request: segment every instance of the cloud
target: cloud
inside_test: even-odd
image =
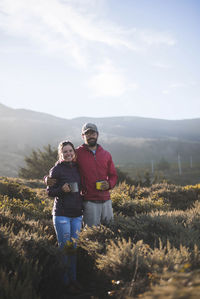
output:
[[[75,63],[81,67],[87,67],[89,63],[93,64],[92,52],[94,48],[108,47],[117,49],[124,48],[130,51],[140,51],[144,50],[144,45],[163,44],[174,45],[175,41],[167,34],[149,31],[143,31],[133,28],[125,28],[103,17],[102,11],[106,2],[102,0],[23,0],[1,0],[0,8],[1,14],[0,28],[9,33],[27,38],[41,47],[40,49],[61,55],[66,60],[70,61],[69,57],[72,57]],[[109,55],[107,50],[106,54],[100,55]]]
[[[151,64],[152,66],[158,68],[166,70],[170,69],[173,67],[171,65],[161,62],[155,62]]]
[[[168,90],[163,90],[162,93],[165,94],[169,94],[171,92]]]
[[[192,88],[197,86],[197,82],[195,81],[188,81],[190,82],[185,83],[187,82],[175,82],[170,84],[167,89],[163,90],[162,93],[165,94],[170,94],[172,91],[181,90],[179,89],[183,90],[187,88]]]
[[[93,96],[100,97],[107,97],[105,96],[117,97],[121,96],[125,93],[130,90],[136,90],[139,86],[135,83],[131,83],[126,81],[125,77],[122,72],[115,68],[110,61],[105,61],[104,65],[99,66],[98,71],[93,77],[91,77],[87,85],[93,92]]]
[[[161,45],[174,46],[177,42],[169,33],[165,32],[158,32],[146,30],[140,32],[140,39],[145,43],[150,46],[155,45]]]
[[[74,68],[82,69],[87,73],[93,74],[90,78],[87,86],[92,89],[93,93],[97,96],[119,96],[130,90],[134,90],[139,87],[134,81],[132,84],[118,66],[118,57],[120,60],[123,54],[126,58],[126,53],[130,55],[142,53],[146,50],[147,56],[149,47],[161,45],[173,46],[176,42],[169,33],[146,30],[142,30],[138,28],[128,28],[121,24],[117,24],[110,19],[104,12],[109,2],[102,0],[5,0],[1,0],[0,5],[0,29],[11,36],[22,37],[24,48],[26,40],[31,52],[35,51],[58,57]]]
[[[170,88],[173,89],[181,88],[186,86],[186,84],[181,82],[176,82],[178,83],[174,83],[170,85]]]
[[[132,42],[123,36],[123,29],[105,20],[98,21],[98,11],[96,15],[91,13],[88,7],[91,1],[76,1],[40,0],[19,0],[15,1],[11,0],[2,0],[0,8],[2,17],[0,22],[0,26],[2,29],[10,34],[25,37],[35,43],[35,42],[47,51],[62,54],[65,59],[70,55],[80,67],[87,66],[91,58],[91,48],[95,42],[105,46],[114,47],[124,47],[133,50],[134,48]],[[93,1],[93,5],[98,3],[97,0]]]

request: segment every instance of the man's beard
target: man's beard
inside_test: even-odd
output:
[[[89,138],[91,139],[87,140],[89,146],[94,147],[92,146],[96,146],[97,142],[97,139],[95,138]]]

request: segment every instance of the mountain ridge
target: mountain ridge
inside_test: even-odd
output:
[[[176,122],[191,121],[200,120],[200,116],[199,118],[178,119],[166,119],[149,117],[139,116],[130,116],[126,115],[120,116],[114,116],[96,117],[82,116],[71,118],[65,118],[57,116],[54,115],[49,113],[37,111],[29,109],[21,108],[13,108],[1,103],[0,104],[0,114],[2,111],[3,110],[19,112],[21,111],[34,114],[37,115],[35,114],[46,116],[44,115],[59,119],[66,120],[73,120],[92,119],[97,119],[101,120],[112,119],[112,118],[117,119],[129,119],[127,118],[134,119],[140,119],[153,120],[171,122]]]
[[[200,161],[200,118],[179,120],[167,120],[141,117],[135,116],[95,117],[80,117],[69,119],[60,118],[46,113],[23,109],[18,109],[10,108],[0,103],[0,175],[13,176],[17,176],[19,167],[23,165],[25,155],[29,155],[33,149],[41,148],[49,143],[55,148],[61,140],[70,139],[76,146],[84,142],[81,138],[81,127],[86,122],[94,122],[97,126],[99,130],[99,142],[107,149],[111,152],[115,163],[120,165],[130,163],[136,164],[148,162],[152,159],[156,161],[163,157],[173,162],[177,157],[177,152],[181,153],[183,159],[187,159],[187,155],[193,155],[195,161]]]

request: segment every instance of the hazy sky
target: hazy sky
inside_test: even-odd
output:
[[[12,108],[24,108],[44,112],[65,118],[72,118],[82,116],[98,117],[117,116],[138,116],[168,119],[200,118],[200,0],[0,0],[0,102]]]

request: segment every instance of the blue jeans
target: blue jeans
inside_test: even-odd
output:
[[[80,232],[82,224],[82,216],[78,217],[74,217],[57,216],[53,216],[53,223],[57,238],[59,248],[63,249],[64,247],[66,252],[66,253],[64,257],[64,263],[66,266],[66,271],[64,275],[64,283],[68,285],[70,281],[75,281],[76,279],[76,257],[75,250],[67,253],[68,248],[66,246],[71,243],[68,242],[74,242],[73,243],[73,248],[75,249],[76,247],[76,242],[72,241],[72,238],[77,239],[78,237],[78,233]]]

